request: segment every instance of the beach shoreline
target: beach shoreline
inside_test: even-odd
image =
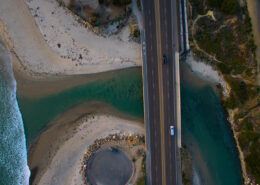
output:
[[[36,39],[44,46],[35,45],[37,49],[41,49],[44,51],[35,53],[27,48],[23,49],[22,44],[29,45],[32,40],[29,43],[23,42],[17,46],[16,43],[21,39],[21,35],[17,39],[13,29],[10,35],[6,33],[14,19],[8,23],[9,27],[0,20],[0,34],[4,36],[5,43],[7,44],[12,54],[13,61],[13,65],[18,87],[18,94],[28,97],[35,98],[43,97],[79,85],[96,80],[103,75],[106,77],[112,76],[114,72],[119,73],[118,69],[142,65],[139,63],[128,65],[130,63],[126,63],[119,66],[110,64],[100,68],[94,65],[87,65],[80,69],[71,64],[67,65],[70,61],[61,59],[45,42],[42,34],[34,24],[33,28],[34,32],[33,37],[37,36],[41,37]],[[108,111],[100,105],[105,105],[102,103],[93,102],[80,105],[69,110],[56,118],[48,124],[48,125],[39,135],[36,142],[31,146],[28,153],[29,165],[31,168],[33,181],[39,183],[42,176],[46,181],[52,177],[51,173],[55,173],[55,167],[57,171],[57,163],[56,165],[52,163],[55,156],[57,160],[62,158],[67,159],[61,153],[60,151],[57,158],[56,154],[63,146],[65,151],[69,151],[66,143],[77,134],[75,131],[79,127],[87,123],[81,120],[87,117],[84,116],[92,116],[101,118],[106,117],[110,118],[111,123],[115,120],[122,119],[131,120],[135,123],[135,119],[121,113],[108,106]],[[228,89],[222,81],[214,81],[215,75],[208,67],[203,68],[208,72],[206,73],[198,70],[200,67],[193,66],[193,70],[198,74],[203,76],[207,79],[208,75],[213,75],[213,82],[222,84],[224,91],[228,93]],[[30,14],[28,22],[35,23]],[[45,176],[46,168],[51,168],[51,171]],[[68,67],[61,70],[57,69],[63,65]],[[103,74],[92,74],[94,73],[103,72],[105,71],[111,71]],[[28,10],[23,9],[26,13],[25,17],[28,17]],[[82,148],[76,151],[82,152]],[[29,51],[28,56],[24,56],[23,52],[27,55]],[[52,140],[57,143],[53,145]],[[40,63],[35,63],[38,59]],[[108,129],[105,125],[103,129]],[[80,164],[77,160],[77,166]],[[89,144],[93,140],[89,140]],[[64,167],[69,168],[69,165]],[[8,4],[6,0],[5,5]],[[24,1],[22,7],[24,8]],[[50,65],[50,67],[45,66]]]
[[[188,59],[186,59],[186,63],[190,68],[192,72],[193,72],[199,77],[203,78],[204,80],[214,84],[220,84],[222,88],[220,89],[222,90],[217,92],[215,86],[212,86],[215,91],[221,96],[225,99],[229,97],[230,91],[231,89],[228,84],[217,70],[216,70],[210,65],[200,60],[198,62],[193,56],[192,58],[192,53],[191,53],[187,55]],[[247,173],[246,168],[244,157],[244,155],[239,145],[238,138],[237,134],[234,127],[234,116],[235,110],[226,110],[227,114],[226,118],[229,124],[229,126],[232,132],[233,137],[235,141],[236,147],[238,152],[238,156],[241,166],[242,175],[245,182],[246,183],[250,182],[250,180]]]
[[[252,30],[254,37],[255,44],[257,45],[256,52],[257,67],[258,77],[257,81],[258,80],[257,84],[260,85],[260,25],[259,21],[260,17],[260,3],[256,0],[246,0],[249,14],[251,19],[252,25]]]
[[[68,146],[77,146],[86,142],[90,145],[96,139],[100,137],[105,137],[111,133],[124,131],[125,132],[132,131],[134,133],[144,134],[144,128],[141,120],[122,113],[111,106],[100,102],[92,102],[88,103],[85,103],[75,107],[60,115],[50,122],[30,147],[28,154],[28,160],[32,175],[31,180],[34,184],[38,184],[46,172],[48,175],[42,179],[48,181],[52,175],[58,171],[48,172],[48,169],[53,169],[57,162],[62,160],[54,159],[54,158],[63,146],[67,145],[73,138],[78,137],[78,139]],[[65,156],[70,154],[73,152],[82,152],[87,149],[87,145],[83,148],[63,151],[59,156]],[[79,162],[77,170],[81,169]],[[59,177],[64,176],[61,171]],[[92,127],[90,124],[88,120],[91,120]],[[69,171],[69,166],[65,165]],[[80,133],[84,135],[79,137]],[[134,131],[131,127],[135,128]]]
[[[120,69],[137,66],[141,66],[141,48],[140,44],[120,39],[121,34],[112,37],[106,38],[96,35],[75,20],[73,16],[63,7],[58,6],[57,0],[35,2],[23,0],[23,1],[16,0],[12,1],[7,1],[1,0],[0,15],[0,34],[12,54],[14,71],[20,73],[26,77],[36,79],[45,79],[54,78],[58,76],[85,74],[90,74]],[[39,9],[40,5],[42,7],[38,15],[32,15],[32,9]],[[52,43],[55,42],[65,43],[64,47],[59,48],[55,48],[57,43]],[[60,53],[68,51],[67,55],[73,55],[73,57],[65,57]],[[61,24],[58,20],[68,22],[69,24]],[[71,40],[80,43],[76,44],[70,44]],[[51,33],[45,33],[43,27],[45,30],[51,30]],[[55,9],[52,15],[49,9]],[[73,52],[70,50],[69,46],[74,47]],[[81,56],[73,60],[74,55]],[[87,51],[83,54],[82,48]],[[9,12],[14,12],[10,17]],[[77,34],[82,36],[81,40]],[[38,19],[40,15],[41,20]]]

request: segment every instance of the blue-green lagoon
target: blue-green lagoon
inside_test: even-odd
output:
[[[198,176],[195,184],[210,185],[237,185],[242,184],[242,180],[240,164],[232,133],[225,118],[224,111],[220,103],[220,100],[211,83],[206,82],[201,85],[197,85],[194,81],[204,81],[190,72],[188,77],[183,78],[181,90],[182,116],[182,139],[183,143],[191,152],[193,160],[193,168]],[[59,93],[40,98],[31,99],[18,95],[18,100],[23,118],[27,140],[27,144],[30,144],[42,130],[46,127],[47,123],[63,112],[85,102],[99,101],[111,105],[122,112],[141,119],[143,118],[143,104],[142,77],[141,68],[134,68],[126,70],[119,75],[115,75],[108,78],[91,82],[65,90]],[[188,80],[192,78],[192,82]]]
[[[226,120],[224,111],[220,103],[220,100],[212,86],[205,84],[199,87],[183,80],[181,91],[182,109],[182,139],[183,145],[186,145],[192,155],[193,161],[193,169],[196,173],[198,175],[196,180],[197,184],[218,185],[237,185],[242,184],[241,169],[238,157],[238,152],[235,146],[235,142],[229,124]]]

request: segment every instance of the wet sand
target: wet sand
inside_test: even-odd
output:
[[[28,148],[28,164],[31,171],[30,184],[38,184],[41,178],[50,166],[55,155],[64,144],[68,140],[78,133],[78,127],[84,123],[80,120],[91,115],[91,117],[102,115],[113,116],[110,120],[120,119],[129,121],[140,125],[137,127],[142,128],[143,120],[123,113],[111,106],[102,102],[87,102],[79,105],[61,114],[49,123]],[[19,60],[13,54],[13,68],[17,84],[17,93],[25,97],[34,98],[41,98],[76,86],[81,85],[98,80],[105,80],[116,76],[126,72],[126,70],[132,70],[132,67],[127,69],[110,71],[96,74],[78,75],[52,75],[48,74],[44,75],[41,74],[36,78],[21,68]],[[104,125],[103,131],[108,128]],[[44,179],[48,181],[48,177]],[[92,142],[88,143],[92,145]]]
[[[40,75],[36,78],[32,76],[25,71],[21,69],[19,60],[14,56],[12,56],[13,60],[13,68],[15,76],[17,83],[17,90],[18,94],[25,97],[34,98],[39,98],[63,91],[64,90],[75,87],[76,86],[81,85],[98,80],[102,80],[114,77],[121,74],[126,72],[128,70],[132,70],[140,67],[130,67],[126,69],[113,70],[113,71],[98,73],[93,74],[77,75],[49,75],[51,74],[45,75]]]

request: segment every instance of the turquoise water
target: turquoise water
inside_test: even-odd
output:
[[[127,69],[123,75],[111,77],[104,80],[100,80],[76,87],[62,92],[58,94],[39,99],[30,99],[18,96],[18,100],[19,104],[22,114],[24,122],[25,131],[27,138],[27,143],[31,143],[31,142],[44,127],[46,124],[59,114],[64,112],[69,109],[84,102],[91,101],[100,101],[111,104],[118,109],[134,116],[141,117],[143,116],[142,91],[142,74],[140,69]]]
[[[182,128],[183,143],[189,148],[192,153],[194,167],[198,173],[201,184],[218,185],[234,185],[241,184],[241,177],[240,164],[238,159],[234,141],[226,120],[218,97],[212,88],[208,85],[201,87],[194,86],[185,80],[182,84]],[[26,134],[28,143],[30,143],[44,127],[46,124],[56,116],[74,106],[84,102],[93,100],[102,101],[110,104],[126,113],[139,117],[143,117],[142,79],[140,67],[136,69],[126,70],[126,73],[103,80],[101,80],[73,88],[54,95],[39,99],[27,99],[23,97],[19,97],[19,104],[23,117]]]
[[[22,119],[18,106],[16,96],[16,83],[13,75],[11,63],[11,58],[9,57],[9,53],[4,47],[0,37],[0,139],[0,185],[24,185],[29,184],[29,177],[30,173],[29,169],[27,165],[27,155],[25,142],[25,138]]]
[[[235,143],[227,122],[225,118],[223,109],[220,104],[219,98],[210,86],[198,87],[192,85],[184,82],[182,86],[182,134],[183,142],[191,151],[195,167],[199,174],[200,178],[201,184],[216,185],[237,185],[241,184],[241,177],[240,164],[237,151],[235,147]]]

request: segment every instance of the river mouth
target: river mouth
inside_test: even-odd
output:
[[[103,184],[110,185],[122,185],[127,184],[133,175],[134,171],[133,167],[132,162],[124,152],[118,149],[112,147],[110,148],[103,149],[97,152],[91,157],[89,165],[87,169],[86,173],[90,180],[91,184],[95,184],[99,185]]]

